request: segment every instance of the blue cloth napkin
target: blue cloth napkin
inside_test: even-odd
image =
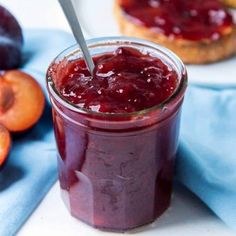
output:
[[[224,221],[231,227],[236,230],[236,140],[236,89],[227,89],[217,90],[198,87],[190,87],[185,99],[182,116],[181,137],[181,141],[178,154],[177,163],[177,176],[180,181],[199,197]]]
[[[3,169],[0,170],[0,236],[9,236],[14,235],[19,228],[29,216],[36,207],[55,181],[57,177],[56,164],[56,155],[53,132],[51,120],[51,113],[49,104],[47,104],[45,111],[39,123],[31,130],[14,138],[12,149],[7,162]],[[75,43],[74,42],[72,35],[60,31],[38,30],[26,30],[25,34],[24,63],[22,69],[34,76],[46,92],[45,74],[47,67],[54,57],[67,47]]]

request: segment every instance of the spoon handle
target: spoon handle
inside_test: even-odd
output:
[[[88,49],[79,21],[77,16],[76,13],[72,0],[59,0],[59,2],[68,21],[70,25],[72,31],[76,40],[80,47],[85,59],[85,61],[91,74],[92,75],[93,75],[93,71],[95,66],[91,56]]]

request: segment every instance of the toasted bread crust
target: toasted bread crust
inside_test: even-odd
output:
[[[162,34],[159,34],[145,27],[135,24],[126,17],[124,13],[119,4],[119,0],[115,0],[114,12],[115,16],[119,25],[120,31],[123,34],[129,36],[141,38],[160,44],[168,48],[174,52],[182,59],[184,63],[191,64],[205,64],[214,62],[222,60],[228,58],[236,53],[236,26],[233,27],[223,36],[217,40],[211,41],[210,40],[194,41],[178,39],[171,39]]]
[[[226,6],[234,8],[236,8],[236,0],[221,0],[221,2],[223,2]]]

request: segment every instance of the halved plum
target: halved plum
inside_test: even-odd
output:
[[[4,163],[7,157],[10,150],[11,144],[11,140],[10,133],[4,126],[0,124],[0,166]]]
[[[44,109],[45,104],[45,100],[43,92],[40,86],[33,77],[21,71],[17,70],[10,70],[0,75],[0,123],[6,127],[10,131],[15,132],[19,132],[24,131],[31,127],[38,121],[42,114]]]

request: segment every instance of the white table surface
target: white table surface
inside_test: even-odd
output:
[[[236,235],[202,203],[192,194],[187,190],[177,185],[175,189],[171,208],[156,222],[153,224],[138,230],[135,235],[142,236],[152,236],[156,235],[161,236],[231,236]],[[105,233],[94,229],[76,220],[70,216],[60,198],[59,187],[57,182],[49,192],[38,207],[18,233],[19,236],[55,235],[59,236],[62,235],[99,236],[104,235],[111,236],[120,234],[109,233]],[[0,0],[0,4],[6,6],[18,19],[23,27],[30,28],[56,28],[71,31],[56,0]]]

